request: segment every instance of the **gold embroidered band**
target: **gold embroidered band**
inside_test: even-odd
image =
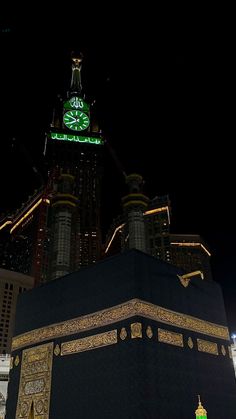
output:
[[[160,342],[169,344],[182,347],[184,346],[183,341],[183,335],[179,333],[173,332],[166,330],[158,328],[158,341]]]
[[[117,330],[114,330],[103,333],[102,333],[95,335],[62,343],[61,348],[61,355],[67,355],[95,349],[106,346],[116,344],[117,342]]]
[[[14,337],[12,343],[12,352],[26,346],[42,342],[47,340],[70,335],[93,329],[115,323],[135,316],[139,316],[153,320],[162,323],[171,325],[183,329],[185,329],[225,340],[229,340],[229,332],[227,327],[202,320],[198,318],[173,311],[138,299],[134,299],[116,306],[112,307],[76,318],[36,329]]]
[[[218,351],[218,347],[216,343],[199,339],[197,339],[197,343],[198,351],[204,352],[216,355],[219,355]]]

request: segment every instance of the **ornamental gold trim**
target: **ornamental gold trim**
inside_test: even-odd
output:
[[[189,284],[191,278],[183,278],[182,276],[178,275],[177,275],[180,280],[181,284],[186,288]]]
[[[188,347],[191,349],[193,349],[194,343],[193,345],[193,341],[191,337],[189,337],[188,340]]]
[[[53,353],[53,342],[24,350],[22,354],[22,362],[19,388],[17,406],[15,419],[29,419],[27,418],[49,419],[49,410],[51,386],[52,363]]]
[[[17,355],[14,361],[14,365],[17,367],[19,365],[20,361],[19,356]]]
[[[58,323],[39,328],[14,337],[12,341],[12,351],[31,345],[49,340],[90,330],[112,324],[135,316],[139,316],[176,327],[200,333],[206,335],[225,340],[229,340],[229,332],[227,327],[209,322],[192,316],[170,310],[139,299],[134,299],[116,306],[107,308],[100,311],[82,316]]]
[[[177,346],[182,347],[184,346],[183,341],[183,335],[179,333],[174,332],[158,328],[158,341],[164,343],[173,345]]]
[[[137,338],[142,338],[142,324],[139,322],[134,322],[136,323],[132,323],[130,327],[131,327],[131,337],[132,339]]]
[[[117,330],[113,330],[107,332],[78,339],[71,341],[65,342],[61,344],[61,355],[68,355],[72,354],[100,348],[106,346],[112,345],[117,343]]]
[[[61,350],[59,345],[57,344],[54,349],[54,353],[56,356],[60,355]]]
[[[125,327],[122,327],[121,331],[120,332],[120,338],[121,340],[125,340],[127,337],[127,332]]]
[[[177,275],[177,276],[180,280],[181,284],[185,287],[187,287],[188,286],[190,281],[192,277],[200,275],[202,280],[203,278],[204,280],[204,275],[202,271],[198,270],[182,275]]]
[[[229,336],[229,332],[227,327],[209,322],[192,316],[180,313],[167,309],[155,305],[141,300],[137,300],[137,307],[138,315],[166,324],[167,324],[183,329],[189,330],[203,334],[211,336],[225,340],[230,340]]]
[[[148,327],[146,329],[146,334],[149,339],[151,339],[153,337],[153,333],[152,328],[149,324]]]
[[[219,355],[218,351],[218,347],[216,343],[199,339],[197,339],[197,343],[198,351],[207,353],[217,355]]]

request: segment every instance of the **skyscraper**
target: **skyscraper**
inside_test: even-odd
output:
[[[15,324],[15,317],[17,301],[18,295],[34,287],[34,279],[30,276],[7,270],[3,269],[0,269],[0,354],[10,354],[11,350],[11,344],[13,332]]]
[[[9,376],[10,365],[10,361],[11,357],[9,354],[3,355],[0,354],[0,419],[4,419],[5,415],[5,410],[7,395],[7,388]]]
[[[52,181],[52,192],[50,216],[50,263],[49,270],[51,279],[61,276],[95,262],[100,258],[101,244],[100,217],[100,193],[101,171],[101,150],[103,142],[96,120],[93,108],[85,99],[83,92],[81,80],[81,73],[82,55],[72,57],[72,72],[71,85],[66,99],[59,102],[54,114],[47,142],[47,152],[51,158],[52,162],[50,173]]]
[[[126,177],[126,182],[129,188],[129,192],[122,200],[124,215],[127,220],[125,224],[124,232],[126,237],[127,247],[131,248],[135,248],[141,250],[145,252],[146,250],[145,228],[144,217],[144,212],[147,207],[149,200],[142,192],[142,188],[143,180],[141,176],[137,174],[133,174]]]
[[[110,256],[130,248],[135,248],[143,251],[157,258],[170,263],[188,272],[201,270],[205,279],[212,279],[210,261],[211,254],[203,240],[199,235],[179,234],[172,234],[170,230],[171,216],[171,203],[168,195],[161,196],[157,196],[151,199],[144,195],[142,191],[143,178],[140,175],[135,174],[127,176],[126,181],[129,187],[129,194],[122,198],[123,208],[123,214],[115,220],[113,222],[107,235],[104,247],[104,255]]]
[[[35,278],[36,284],[59,277],[95,262],[100,258],[101,246],[100,211],[100,187],[102,170],[101,155],[103,140],[96,119],[94,108],[85,98],[82,86],[81,77],[82,54],[72,57],[72,73],[70,87],[65,97],[59,99],[54,110],[52,123],[47,135],[44,152],[49,169],[46,184],[18,211],[14,214],[3,218],[0,222],[0,229],[2,234],[0,263],[2,267],[31,275]]]
[[[10,362],[10,357],[12,338],[14,327],[15,326],[16,308],[18,295],[34,287],[34,280],[32,277],[19,273],[3,269],[0,269],[0,419],[5,418],[5,405],[7,397],[7,389],[9,376]]]

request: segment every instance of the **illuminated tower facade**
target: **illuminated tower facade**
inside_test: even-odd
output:
[[[134,248],[146,252],[146,239],[145,230],[144,217],[143,213],[147,207],[149,199],[142,193],[143,180],[141,176],[137,174],[132,174],[126,177],[126,182],[129,189],[129,194],[122,198],[123,209],[125,217],[127,221],[125,225],[125,242],[127,243],[126,247],[131,249]]]
[[[49,227],[48,220],[50,205],[50,194],[46,187],[40,190],[35,192],[16,212],[1,219],[0,220],[0,268],[6,269],[12,271],[19,272],[26,275],[30,275],[34,277],[37,283],[46,281],[48,273],[48,262],[50,242]]]
[[[46,138],[44,153],[49,167],[47,183],[38,191],[15,213],[0,219],[0,267],[33,276],[37,284],[62,276],[96,262],[100,258],[101,246],[100,215],[100,187],[102,171],[101,161],[103,145],[103,140],[97,124],[93,106],[87,101],[83,92],[81,81],[81,75],[82,55],[72,57],[72,72],[70,88],[64,98],[60,98],[55,107],[51,126]]]
[[[114,220],[106,237],[104,248],[104,255],[107,256],[113,255],[122,251],[128,248],[137,248],[136,243],[137,237],[130,241],[130,224],[134,221],[136,221],[136,214],[134,218],[130,209],[133,211],[138,205],[138,220],[140,226],[138,230],[142,238],[142,243],[145,243],[145,252],[153,256],[168,262],[171,262],[170,239],[170,201],[168,195],[158,196],[152,199],[147,198],[140,190],[140,187],[143,183],[142,177],[138,175],[127,176],[127,183],[129,183],[129,177],[138,176],[139,181],[138,182],[135,193],[129,194],[122,199],[123,207],[123,215]],[[131,227],[131,230],[134,236],[138,236],[136,234],[137,229]]]
[[[12,337],[15,325],[15,317],[17,301],[19,294],[33,288],[34,284],[34,279],[27,275],[12,271],[13,270],[0,269],[0,354],[10,354],[11,350],[11,345]]]
[[[165,261],[170,262],[171,260],[170,237],[170,201],[168,195],[162,196],[157,196],[151,200],[147,209],[144,214],[146,232],[147,242],[147,252],[153,256]]]
[[[50,249],[49,276],[51,280],[96,262],[100,258],[101,246],[100,213],[101,153],[103,141],[95,119],[93,108],[85,99],[81,82],[81,75],[82,55],[72,57],[72,72],[71,85],[66,97],[56,108],[47,141],[47,153],[52,162],[51,170],[52,186],[52,194],[50,216]]]
[[[184,270],[188,273],[196,271],[201,271],[205,279],[212,279],[210,260],[211,255],[203,239],[198,235],[180,234],[171,234],[170,227],[171,205],[168,195],[161,196],[157,196],[152,199],[147,198],[141,191],[141,187],[143,183],[141,176],[137,175],[131,175],[126,177],[130,193],[122,199],[123,207],[123,215],[114,220],[107,235],[104,247],[104,256],[111,256],[130,248],[135,248],[143,251],[157,258],[174,265]]]

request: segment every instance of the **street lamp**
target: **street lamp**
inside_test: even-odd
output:
[[[236,345],[236,334],[232,334],[231,337],[233,340],[234,345]]]

